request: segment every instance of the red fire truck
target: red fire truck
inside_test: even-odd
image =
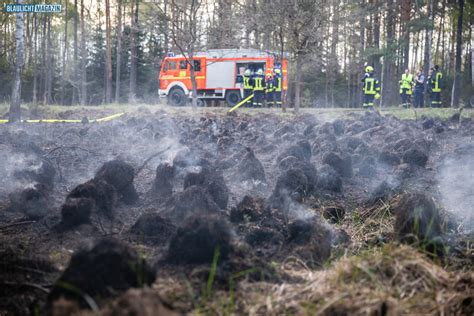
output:
[[[286,56],[282,58],[270,52],[251,49],[217,49],[195,54],[194,65],[199,105],[204,106],[207,100],[225,100],[228,106],[236,105],[243,98],[242,75],[247,68],[255,73],[259,68],[263,70],[266,76],[272,73],[274,67],[281,68],[283,94],[287,89],[288,77],[287,68],[288,64]],[[163,60],[159,80],[159,96],[168,98],[168,104],[176,106],[185,105],[191,99],[192,87],[189,62],[183,55],[175,56],[171,54]]]

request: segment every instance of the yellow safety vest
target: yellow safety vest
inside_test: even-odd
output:
[[[277,92],[281,92],[282,90],[282,79],[279,75],[277,78],[277,84],[274,90]]]
[[[376,90],[375,86],[376,82],[375,78],[371,77],[367,77],[364,81],[364,85],[363,90],[365,94],[374,95],[376,94]]]
[[[443,77],[441,72],[436,72],[434,84],[434,86],[432,90],[432,92],[441,92],[440,83],[440,81],[442,78]]]
[[[254,89],[254,91],[259,91],[264,90],[263,85],[263,78],[261,77],[255,77],[254,80],[255,84]]]
[[[266,91],[269,92],[273,92],[274,90],[273,79],[271,77],[267,77],[267,82]]]
[[[244,89],[251,89],[253,88],[250,82],[250,77],[246,76],[243,76],[243,79]]]
[[[412,94],[413,75],[411,74],[403,74],[402,77],[400,84],[400,93],[403,93],[403,89],[407,89],[406,92],[406,94]]]

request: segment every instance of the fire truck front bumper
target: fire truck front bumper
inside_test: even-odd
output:
[[[167,91],[165,90],[159,89],[158,92],[159,97],[166,97],[167,95]]]

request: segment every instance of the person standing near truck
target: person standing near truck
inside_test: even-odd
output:
[[[250,69],[246,69],[244,72],[243,77],[244,99],[245,99],[249,97],[252,94],[253,90],[253,81],[252,74]],[[246,108],[247,107],[251,107],[252,103],[252,100],[250,100],[245,103]]]
[[[274,89],[273,78],[271,74],[268,74],[267,77],[266,84],[266,88],[265,92],[266,100],[267,107],[273,107],[274,105]]]
[[[274,68],[273,73],[274,73],[273,80],[273,85],[274,93],[273,91],[274,104],[277,108],[282,106],[282,82],[281,69],[279,68]]]
[[[402,99],[402,106],[406,108],[409,108],[411,103],[411,99],[413,83],[413,76],[414,75],[410,74],[409,69],[405,69],[405,73],[402,76],[401,80],[399,81],[400,87],[400,95]]]
[[[417,108],[422,108],[424,104],[424,88],[425,78],[422,72],[422,70],[418,70],[415,77],[414,99],[414,107]]]
[[[254,101],[253,103],[255,107],[262,107],[265,96],[265,89],[266,87],[265,78],[263,74],[263,70],[261,68],[257,70],[256,74],[253,79],[254,81],[253,91],[254,97]]]
[[[362,78],[364,98],[363,103],[363,108],[373,111],[375,103],[374,104],[375,99],[380,99],[380,85],[379,80],[374,77],[374,68],[371,66],[367,66],[365,69],[365,74],[363,78]]]

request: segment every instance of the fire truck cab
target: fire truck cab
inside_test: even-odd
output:
[[[270,52],[251,49],[217,49],[204,52],[196,53],[193,59],[199,105],[204,106],[207,100],[225,100],[228,106],[235,106],[243,98],[243,73],[247,68],[254,72],[262,68],[266,77],[273,74],[273,67],[281,68],[283,93],[287,90],[288,75],[287,70],[288,62],[285,56],[282,60],[277,55]],[[162,63],[159,80],[159,96],[168,98],[168,104],[175,106],[185,105],[190,99],[192,95],[192,88],[190,66],[187,58],[181,55],[177,56],[169,54]]]

